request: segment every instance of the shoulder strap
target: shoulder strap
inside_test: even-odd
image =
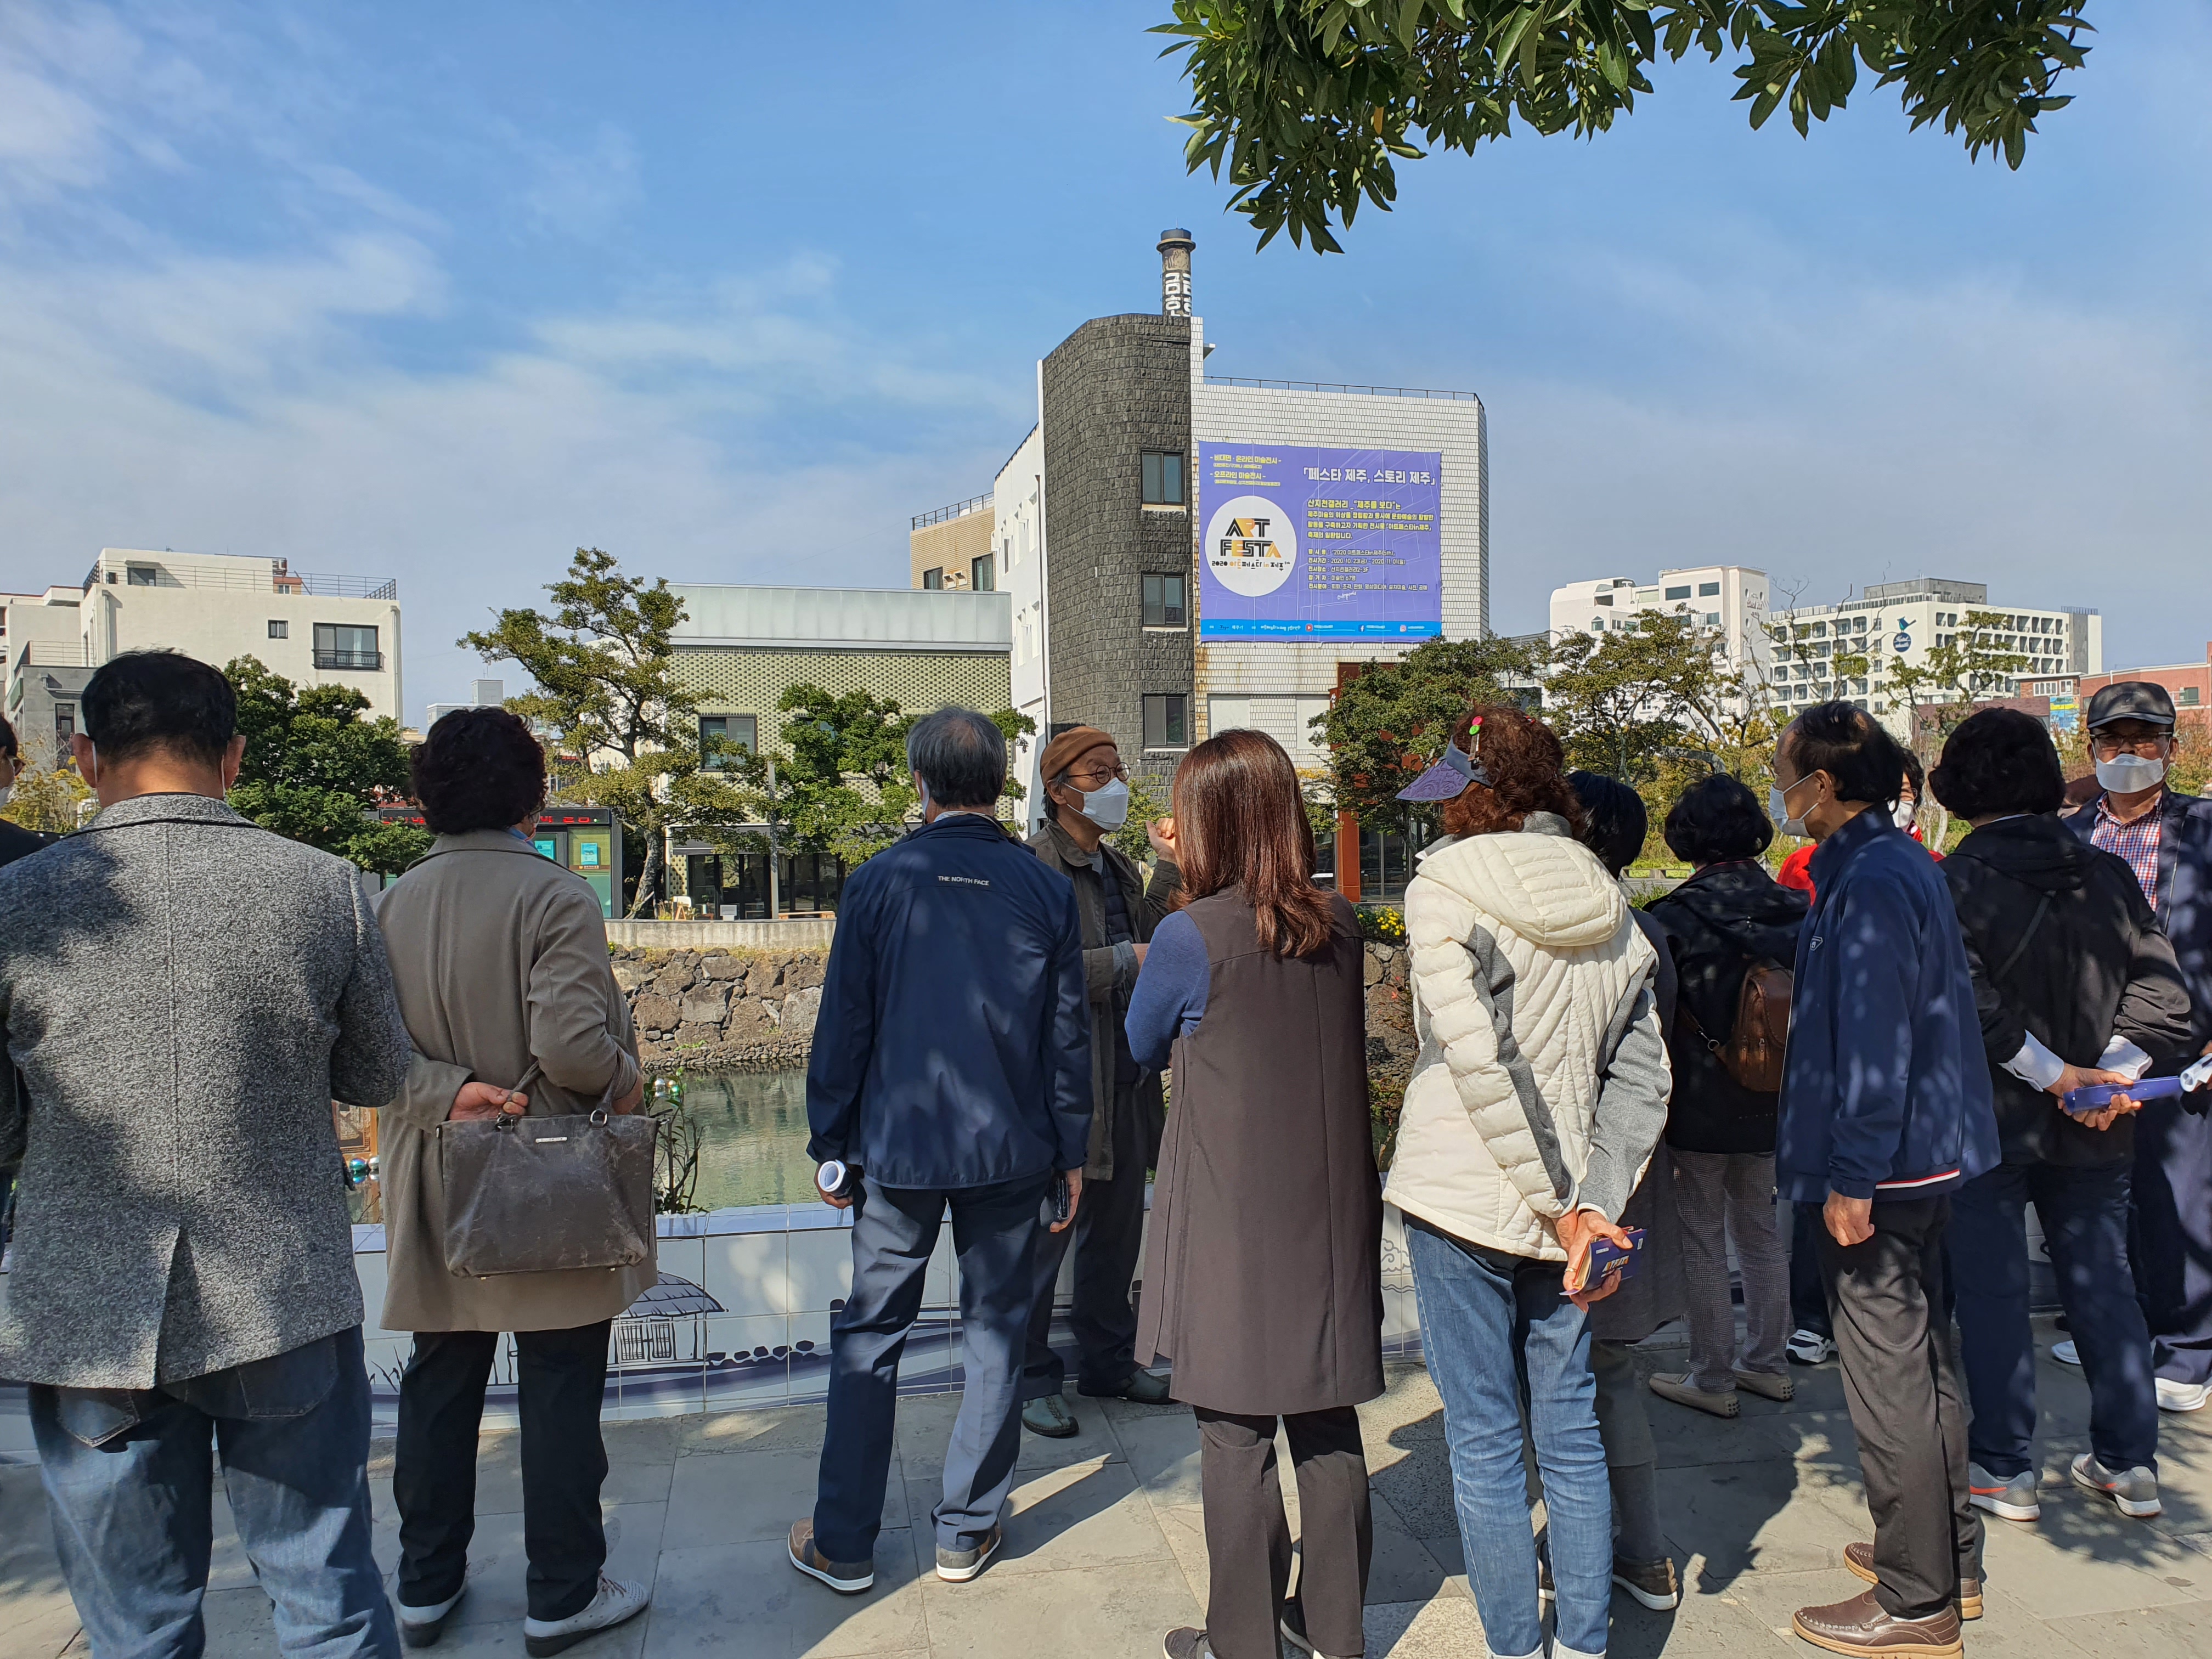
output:
[[[1992,980],[2002,980],[2018,962],[2033,939],[2051,905],[2051,895],[2045,890],[2040,896],[2026,929],[2002,963],[1991,975]]]

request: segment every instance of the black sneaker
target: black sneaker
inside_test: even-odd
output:
[[[999,1551],[1003,1542],[1002,1529],[995,1524],[980,1545],[974,1548],[957,1550],[939,1547],[936,1552],[936,1572],[940,1580],[954,1583],[966,1583],[976,1577]]]
[[[1164,1659],[1213,1659],[1205,1630],[1182,1626],[1169,1632],[1164,1638],[1163,1650]]]

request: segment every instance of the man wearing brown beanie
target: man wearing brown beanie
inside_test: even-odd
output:
[[[1091,1020],[1093,1113],[1081,1205],[1072,1229],[1039,1235],[1036,1260],[1036,1297],[1022,1381],[1023,1424],[1050,1438],[1073,1436],[1079,1427],[1063,1397],[1066,1365],[1048,1344],[1055,1290],[1063,1257],[1073,1244],[1075,1263],[1071,1328],[1079,1347],[1079,1393],[1158,1403],[1168,1401],[1166,1383],[1138,1366],[1133,1356],[1136,1322],[1128,1296],[1141,1245],[1146,1173],[1156,1158],[1164,1121],[1159,1077],[1137,1066],[1123,1026],[1129,994],[1154,927],[1171,908],[1181,875],[1150,824],[1146,833],[1160,859],[1148,888],[1134,862],[1106,839],[1127,822],[1130,789],[1114,738],[1086,725],[1054,737],[1039,758],[1046,822],[1027,844],[1042,860],[1070,878],[1076,893]]]

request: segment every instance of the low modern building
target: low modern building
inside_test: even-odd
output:
[[[924,713],[949,703],[992,713],[1009,708],[1010,599],[998,592],[810,588],[672,584],[687,613],[673,635],[676,674],[697,702],[702,731],[757,755],[789,757],[780,702],[790,687],[810,684],[836,696],[862,690],[897,702],[903,712]],[[828,854],[727,854],[703,839],[678,835],[668,849],[673,888],[698,911],[743,920],[833,910],[844,873],[841,862]],[[726,826],[769,838],[769,825]]]
[[[991,592],[996,587],[992,497],[987,495],[970,498],[913,517],[910,530],[911,586],[916,589]]]
[[[427,706],[422,730],[426,732],[446,714],[464,708],[502,707],[505,700],[504,681],[497,678],[477,679],[472,684],[471,699],[465,702],[434,703]]]
[[[1311,725],[1348,672],[1397,658],[1427,637],[1478,638],[1488,631],[1486,430],[1481,401],[1471,392],[1209,376],[1204,324],[1192,308],[1189,234],[1163,233],[1161,310],[1087,320],[1037,363],[1035,425],[994,478],[989,495],[915,520],[915,537],[989,517],[988,580],[1011,599],[1012,704],[1039,728],[1015,756],[1036,815],[1036,754],[1055,732],[1084,723],[1111,732],[1128,764],[1160,796],[1185,751],[1216,731],[1248,726],[1273,734],[1303,767],[1318,770],[1327,759]],[[914,581],[950,580],[955,562],[916,552]],[[1347,860],[1340,884],[1356,897],[1359,873]],[[1376,871],[1402,867],[1370,840]],[[982,554],[968,553],[971,585]]]
[[[1911,730],[1911,711],[1891,678],[1898,664],[1925,665],[1929,653],[1956,642],[1963,632],[1978,631],[1990,649],[2024,659],[2024,665],[1984,691],[1996,698],[2041,697],[2051,701],[2053,724],[2063,724],[2063,712],[2081,678],[2102,672],[2101,615],[2094,609],[1994,609],[1985,584],[1923,577],[1869,586],[1858,599],[1839,604],[1773,611],[1769,617],[1773,698],[1777,712],[1786,719],[1831,697],[1850,700],[1875,714],[1901,737]],[[1996,619],[1977,630],[1968,618],[1977,612]],[[1940,701],[1924,686],[1917,692],[1920,702]],[[1845,658],[1850,672],[1838,671],[1838,657]]]
[[[1726,650],[1729,669],[1759,683],[1768,679],[1772,654],[1768,616],[1769,579],[1765,571],[1729,564],[1663,569],[1649,583],[1620,576],[1575,582],[1553,589],[1549,602],[1549,630],[1553,640],[1581,632],[1598,636],[1635,632],[1640,617],[1649,614],[1676,615],[1701,629],[1715,630]]]
[[[364,694],[370,715],[401,718],[400,617],[397,584],[391,579],[294,572],[285,558],[104,549],[78,589],[51,588],[34,603],[12,599],[7,607],[11,647],[9,694],[15,699],[18,635],[39,659],[23,666],[95,669],[118,654],[140,648],[173,648],[218,666],[249,654],[297,685],[344,684]]]
[[[91,675],[80,624],[82,591],[76,586],[52,586],[40,594],[0,595],[0,659],[4,659],[4,712],[28,764],[42,768],[58,764],[69,756],[69,738],[79,729],[82,690]]]
[[[2081,676],[2075,689],[2081,707],[2086,708],[2088,699],[2106,685],[2124,681],[2151,681],[2164,686],[2173,698],[2179,720],[2203,726],[2212,726],[2212,643],[2208,643],[2203,661],[2125,669]]]

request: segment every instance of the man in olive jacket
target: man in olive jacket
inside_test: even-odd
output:
[[[29,1412],[62,1568],[94,1654],[199,1653],[216,1449],[229,1509],[287,1652],[397,1656],[400,1644],[372,1550],[366,1458],[371,1417],[360,1328],[362,1316],[331,1102],[381,1108],[404,1079],[410,1050],[380,935],[350,865],[253,826],[223,803],[244,754],[231,687],[214,668],[173,653],[143,652],[111,659],[87,684],[75,758],[103,807],[92,826],[0,872],[0,1019],[27,1103],[0,1097],[0,1162],[21,1158],[20,1211],[0,1338],[0,1375],[29,1383]]]
[[[1042,861],[1071,879],[1077,899],[1091,1027],[1092,1118],[1082,1202],[1073,1229],[1042,1236],[1036,1255],[1036,1296],[1022,1381],[1023,1423],[1030,1431],[1053,1438],[1073,1436],[1079,1427],[1064,1399],[1065,1364],[1048,1342],[1057,1280],[1071,1243],[1076,1256],[1071,1328],[1080,1350],[1077,1384],[1081,1394],[1162,1404],[1170,1397],[1164,1382],[1139,1367],[1133,1354],[1137,1320],[1128,1296],[1141,1249],[1146,1174],[1156,1159],[1164,1122],[1159,1074],[1140,1069],[1131,1053],[1124,1026],[1128,998],[1155,927],[1172,908],[1180,873],[1164,852],[1148,888],[1135,865],[1105,838],[1126,822],[1130,792],[1115,741],[1097,727],[1076,726],[1052,739],[1039,759],[1047,821],[1026,843]]]

